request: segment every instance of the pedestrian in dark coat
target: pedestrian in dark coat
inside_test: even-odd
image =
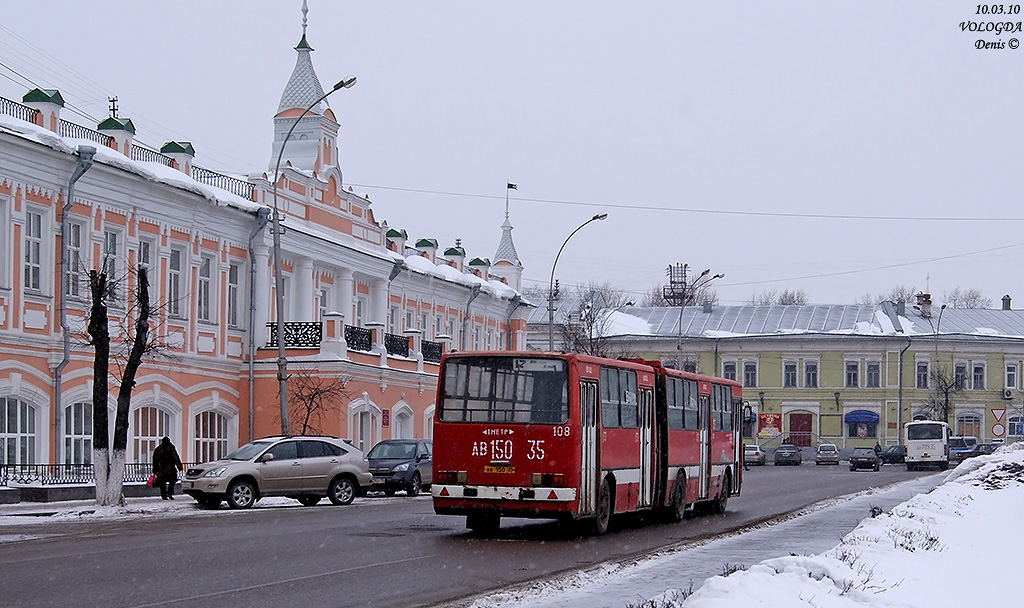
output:
[[[182,470],[182,463],[175,447],[171,442],[170,438],[165,436],[158,447],[154,450],[152,458],[153,471],[156,476],[155,485],[159,486],[161,493],[161,498],[165,500],[173,500],[173,490],[177,480],[178,472]]]

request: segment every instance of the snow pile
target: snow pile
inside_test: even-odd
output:
[[[848,608],[870,606],[930,607],[963,605],[998,606],[1017,605],[1019,592],[1011,581],[1016,581],[1024,559],[1024,545],[1011,540],[1019,537],[1019,525],[1014,514],[1024,502],[1024,441],[998,450],[994,455],[972,458],[949,473],[945,483],[896,507],[891,512],[866,519],[834,548],[820,555],[781,557],[764,561],[748,569],[709,579],[695,592],[683,601],[681,592],[673,589],[650,601],[652,606],[696,608],[785,607]]]

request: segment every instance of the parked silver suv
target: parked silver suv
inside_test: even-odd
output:
[[[220,460],[201,464],[187,470],[182,483],[182,491],[196,499],[202,507],[214,508],[226,499],[231,508],[243,509],[252,507],[263,496],[284,496],[295,499],[307,506],[316,505],[325,495],[336,505],[349,505],[357,494],[362,494],[372,484],[372,478],[362,452],[344,440],[330,437],[291,436],[263,438],[240,447]]]

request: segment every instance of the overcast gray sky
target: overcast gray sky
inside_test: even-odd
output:
[[[511,217],[527,285],[547,285],[557,248],[574,229],[597,212],[610,214],[574,235],[559,260],[556,275],[565,284],[607,281],[638,296],[665,279],[665,267],[677,261],[727,274],[716,283],[721,304],[743,304],[761,290],[804,289],[812,303],[849,304],[899,285],[930,289],[937,299],[954,287],[979,289],[997,308],[1004,293],[1024,301],[1020,268],[1024,251],[1022,78],[1024,50],[1009,47],[1024,34],[963,32],[961,22],[1024,22],[1024,15],[978,16],[975,2],[931,0],[890,2],[607,2],[596,1],[439,2],[309,2],[308,35],[317,72],[325,87],[351,73],[359,83],[329,98],[342,126],[338,147],[345,181],[370,196],[377,219],[448,246],[460,237],[470,256],[494,257],[503,218],[507,180],[519,184],[511,199]],[[134,2],[49,0],[45,12],[5,10],[0,18],[0,95],[18,101],[30,85],[59,89],[68,104],[98,119],[107,115],[107,96],[118,96],[119,116],[133,118],[139,141],[157,146],[170,139],[193,141],[201,166],[240,174],[266,170],[271,162],[272,118],[296,57],[292,49],[301,37],[301,1]],[[978,39],[1003,43],[1006,48],[977,50]]]

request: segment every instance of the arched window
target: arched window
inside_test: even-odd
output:
[[[170,415],[156,407],[149,406],[136,409],[132,414],[132,420],[130,425],[132,449],[135,463],[149,463],[152,459],[152,452],[159,443],[161,438],[170,434]]]
[[[981,437],[981,418],[978,414],[972,413],[966,413],[957,415],[956,424],[956,435]]]
[[[78,402],[67,406],[64,411],[64,431],[63,464],[91,464],[93,431],[92,404],[87,402]]]
[[[215,411],[205,411],[197,414],[194,419],[194,437],[193,449],[190,456],[196,462],[208,462],[221,459],[228,451],[228,419]]]
[[[1008,435],[1012,437],[1019,437],[1024,436],[1024,418],[1020,415],[1011,415],[1008,419]]]
[[[36,412],[34,407],[25,402],[13,397],[0,398],[0,464],[36,464]]]
[[[380,439],[381,427],[381,410],[371,402],[367,394],[363,393],[361,397],[350,403],[348,407],[349,421],[349,434],[354,445],[365,453]]]
[[[400,403],[391,410],[393,414],[391,424],[392,424],[391,435],[392,438],[410,438],[414,437],[413,419],[412,410],[405,403]]]
[[[423,438],[432,440],[433,436],[433,424],[436,407],[433,404],[424,411],[424,423],[423,427],[424,431]]]

